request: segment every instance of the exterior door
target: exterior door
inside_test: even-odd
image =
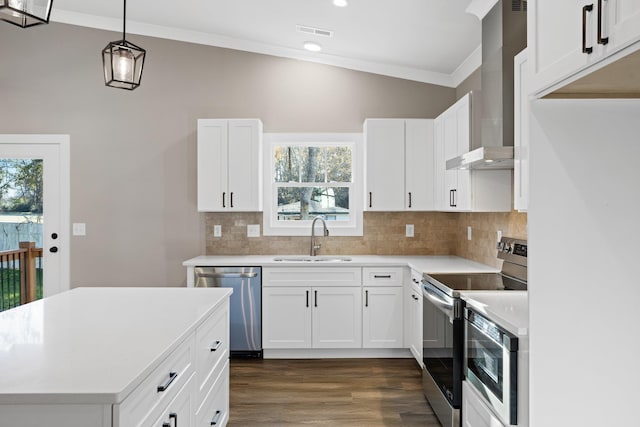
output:
[[[70,245],[69,227],[70,219],[70,158],[69,135],[0,135],[0,159],[42,159],[42,165],[42,249],[42,293],[45,297],[70,289],[69,263]]]

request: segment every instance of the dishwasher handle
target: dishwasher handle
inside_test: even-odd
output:
[[[201,273],[199,272],[195,274],[199,278],[253,278],[257,276],[257,272],[234,273]]]

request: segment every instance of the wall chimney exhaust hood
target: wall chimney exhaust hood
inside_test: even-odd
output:
[[[482,40],[481,91],[474,91],[471,95],[471,121],[470,125],[471,145],[469,152],[446,161],[446,170],[459,169],[513,169],[514,113],[514,56],[526,47],[526,0],[473,0],[466,11],[475,14],[482,20]]]

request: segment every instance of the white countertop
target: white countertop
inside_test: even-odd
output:
[[[528,295],[527,291],[465,291],[461,293],[461,298],[465,300],[468,306],[472,307],[512,333],[519,336],[528,336],[529,319],[528,300]]]
[[[72,290],[0,313],[0,404],[41,403],[90,403],[111,404],[121,402],[145,376],[187,336],[203,318],[207,316],[232,293],[229,288],[203,289],[169,288],[77,288]]]
[[[319,262],[313,263],[314,267],[324,266],[331,267],[349,267],[408,266],[422,273],[440,274],[449,273],[485,273],[498,272],[498,269],[480,263],[456,256],[389,256],[367,255],[344,255],[349,257],[352,261],[338,262]],[[296,262],[274,261],[274,258],[280,258],[301,257],[301,255],[240,255],[236,256],[199,256],[183,262],[183,266],[189,267],[202,266],[253,266],[274,267],[278,266],[287,267],[310,267],[309,262]]]

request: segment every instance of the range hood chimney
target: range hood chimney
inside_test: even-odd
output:
[[[482,42],[481,91],[475,91],[471,94],[472,106],[472,117],[477,117],[471,123],[471,152],[446,161],[447,169],[513,169],[514,121],[514,56],[526,47],[526,0],[500,0],[482,17]],[[477,0],[466,10],[469,11]],[[487,0],[479,3],[487,4]]]

